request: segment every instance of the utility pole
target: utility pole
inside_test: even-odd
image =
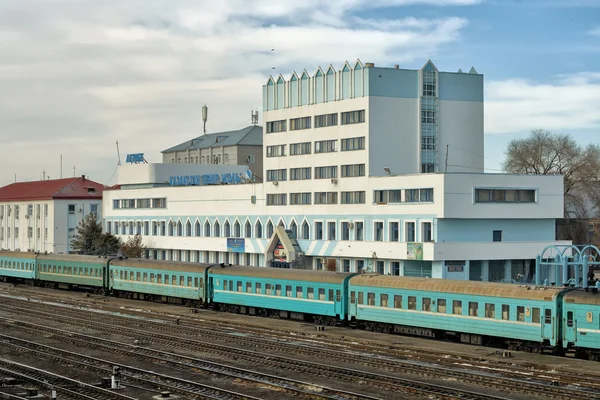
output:
[[[445,165],[445,173],[447,173],[448,169],[448,156],[449,150],[449,146],[448,144],[446,148]]]
[[[73,177],[75,177],[76,170],[76,166],[74,166],[73,169]]]
[[[117,151],[118,157],[118,166],[121,166],[121,162],[119,146],[118,141],[117,139],[116,144]]]

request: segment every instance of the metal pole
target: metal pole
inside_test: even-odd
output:
[[[541,261],[541,255],[539,255],[536,257],[535,276],[535,282],[536,286],[540,286],[541,284],[541,266],[542,268]]]
[[[446,149],[445,164],[445,173],[447,173],[448,165],[448,156],[449,150],[449,146],[448,144]]]

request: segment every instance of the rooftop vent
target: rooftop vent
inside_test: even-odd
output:
[[[394,69],[399,69],[399,65],[397,64],[395,64],[394,67]]]

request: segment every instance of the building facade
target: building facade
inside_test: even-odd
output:
[[[76,227],[85,216],[91,213],[95,214],[100,221],[102,217],[102,194],[105,187],[82,176],[75,178],[14,183],[0,188],[0,246],[1,250],[46,252],[51,253],[69,253],[71,249],[71,241],[76,233]]]
[[[370,271],[386,274],[491,281],[513,280],[520,276],[533,281],[535,257],[548,245],[566,243],[554,240],[555,222],[563,213],[563,177],[483,174],[483,77],[472,70],[468,73],[440,73],[430,60],[417,72],[358,63],[345,64],[341,71],[319,68],[313,76],[294,73],[289,80],[270,78],[263,88],[264,121],[264,182],[206,178],[224,173],[216,164],[183,181],[152,177],[139,164],[119,168],[121,190],[105,191],[103,207],[106,230],[123,237],[141,233],[149,258],[259,266],[328,269],[351,272]]]
[[[205,164],[228,165],[247,165],[256,177],[262,178],[263,174],[263,128],[255,125],[238,130],[203,135],[163,151],[163,163],[182,164]]]

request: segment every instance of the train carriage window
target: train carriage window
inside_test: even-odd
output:
[[[199,281],[198,277],[194,277],[194,287],[197,288],[199,287]]]
[[[502,319],[505,320],[510,320],[510,310],[509,305],[502,305]]]
[[[181,287],[185,286],[185,278],[184,276],[180,276],[179,279],[179,286],[183,286]]]
[[[292,286],[286,285],[286,292],[285,296],[288,297],[292,297]]]
[[[462,315],[462,301],[456,300],[454,300],[453,303],[453,314],[458,315]]]
[[[383,307],[388,307],[388,295],[386,294],[380,294],[380,306]]]
[[[110,273],[110,278],[114,278],[114,270],[111,270]]]
[[[165,284],[169,284],[170,280],[169,282],[169,276],[168,274],[164,274],[164,282]]]
[[[525,307],[523,306],[517,306],[517,321],[522,322],[526,321],[525,320]]]
[[[416,300],[416,296],[409,296],[408,299],[408,309],[411,310],[416,310],[416,306],[417,304]]]
[[[340,290],[336,290],[336,302],[341,302],[341,294]]]
[[[375,306],[375,294],[373,293],[368,293],[367,295],[368,305],[371,306]]]
[[[157,274],[157,282],[158,284],[162,284],[163,282],[162,277],[163,279],[163,275],[161,274]]]
[[[261,284],[262,283],[256,283],[255,286],[255,292],[256,294],[260,294],[262,293]]]
[[[122,281],[124,276],[124,271],[122,270],[120,270],[119,273],[119,277]]]
[[[296,298],[303,298],[303,287],[299,286],[297,286],[296,289]]]
[[[200,278],[199,281],[199,288],[202,289],[203,287],[203,278]],[[233,287],[233,281],[231,281],[231,287]]]
[[[53,273],[57,273],[57,267],[55,264],[53,267]]]
[[[148,273],[144,272],[143,275],[143,282],[148,282]]]
[[[271,289],[272,285],[267,283],[266,285],[265,283],[265,294],[267,295],[271,295],[272,293],[271,294]]]
[[[532,322],[535,323],[539,324],[540,322],[540,308],[532,308]]]
[[[476,317],[478,317],[478,303],[476,302],[469,302],[469,316]]]
[[[495,318],[495,304],[487,303],[485,305],[485,318]]]
[[[242,282],[241,281],[237,281],[237,292],[242,292],[243,290]]]
[[[318,299],[322,301],[326,300],[325,299],[325,289],[323,288],[319,288],[318,291]]]
[[[350,302],[351,304],[355,304],[356,302],[356,293],[355,291],[351,291],[350,296]]]
[[[278,283],[275,287],[275,293],[277,296],[281,296],[281,285],[279,284]]]
[[[334,291],[333,289],[329,289],[328,294],[329,301],[334,301]]]
[[[250,282],[246,282],[246,292],[248,293],[252,293],[252,283]]]
[[[223,280],[223,290],[225,291],[229,291],[228,282],[228,280]]]
[[[307,288],[307,298],[310,299],[314,299],[314,288]]]
[[[91,269],[85,268],[85,275],[88,276],[89,276],[89,271],[90,273]]]
[[[150,273],[150,282],[155,283],[154,278],[155,277],[154,273]]]
[[[394,308],[398,309],[402,309],[402,296],[400,295],[394,295]]]
[[[431,310],[431,299],[429,298],[423,298],[422,301],[422,310],[428,312],[432,311]]]
[[[567,327],[573,327],[574,324],[573,319],[573,311],[568,311],[567,314]]]
[[[192,287],[192,278],[193,277],[189,276],[187,278],[187,285],[188,287]]]
[[[358,295],[358,303],[359,305],[363,305],[364,303],[364,294],[363,292],[359,292]]]
[[[171,285],[176,285],[177,283],[177,276],[175,275],[171,275]]]

